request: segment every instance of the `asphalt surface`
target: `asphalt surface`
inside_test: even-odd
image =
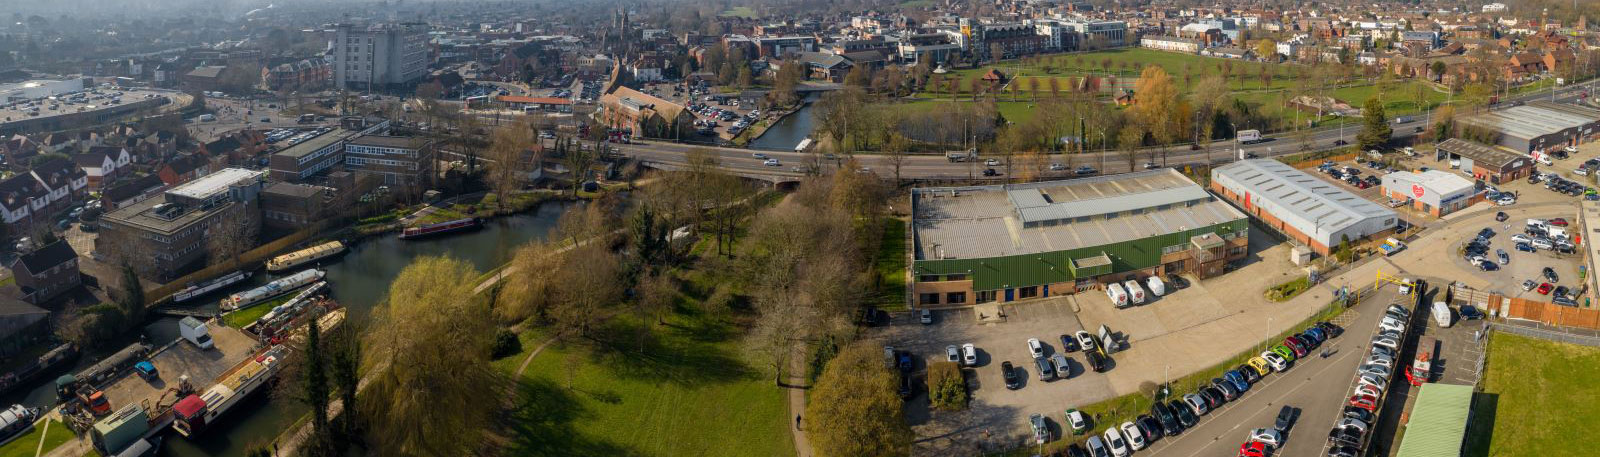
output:
[[[1064,170],[1047,172],[1047,176],[1074,177],[1074,168],[1086,165],[1096,168],[1099,174],[1121,173],[1144,167],[1145,162],[1154,161],[1156,165],[1175,167],[1190,164],[1223,163],[1238,159],[1238,151],[1260,157],[1271,157],[1301,152],[1301,144],[1294,131],[1265,136],[1261,143],[1236,145],[1228,141],[1217,142],[1205,150],[1193,150],[1187,145],[1164,148],[1149,148],[1138,151],[1132,164],[1122,152],[1089,152],[1081,154],[1048,156],[1050,161],[1063,165]],[[709,152],[719,159],[723,168],[742,175],[777,180],[791,179],[803,175],[802,167],[817,160],[814,154],[788,151],[768,151],[649,141],[641,143],[614,145],[625,154],[643,161],[671,165],[683,165],[686,152],[696,149]],[[991,167],[984,164],[985,156],[976,162],[951,162],[943,156],[927,155],[909,155],[902,161],[899,174],[904,179],[980,179],[985,168],[994,168],[1003,174],[998,179],[1006,179],[1004,163]],[[1357,125],[1340,128],[1318,128],[1309,134],[1311,150],[1325,150],[1340,147],[1334,142],[1341,139],[1353,145],[1361,127]],[[1514,102],[1553,100],[1559,103],[1575,103],[1581,93],[1591,86],[1586,83],[1582,85],[1569,85],[1552,92],[1541,92],[1507,99],[1497,107],[1509,107]],[[894,167],[887,156],[862,154],[854,157],[858,164],[885,178],[894,175]],[[1392,123],[1394,141],[1401,142],[1415,136],[1417,127],[1426,128],[1429,116],[1420,114],[1408,116],[1410,122]],[[753,153],[760,153],[779,160],[779,166],[767,166]],[[838,160],[822,160],[824,166],[841,166]],[[1020,166],[1014,166],[1013,171],[1020,170]]]
[[[1354,379],[1357,368],[1364,359],[1367,344],[1386,306],[1396,298],[1394,287],[1386,285],[1341,316],[1345,331],[1342,336],[1326,341],[1316,352],[1296,362],[1287,372],[1271,374],[1256,384],[1239,399],[1224,405],[1200,419],[1199,424],[1175,437],[1162,438],[1138,454],[1182,457],[1236,455],[1251,429],[1273,427],[1277,413],[1286,404],[1300,409],[1299,417],[1285,436],[1285,445],[1275,456],[1320,456],[1328,434],[1344,401],[1344,396]],[[1319,357],[1320,351],[1333,347],[1337,352],[1325,359]]]

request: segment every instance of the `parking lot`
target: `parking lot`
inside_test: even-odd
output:
[[[1331,289],[1345,284],[1322,284],[1287,302],[1268,302],[1261,291],[1304,273],[1288,261],[1289,245],[1277,236],[1251,229],[1251,253],[1245,265],[1222,276],[1201,280],[1185,277],[1181,289],[1168,282],[1168,294],[1135,307],[1116,309],[1101,291],[999,305],[998,311],[1005,314],[1004,322],[979,324],[976,308],[936,311],[931,325],[918,324],[915,312],[895,316],[893,324],[874,336],[885,344],[911,352],[917,361],[914,372],[918,394],[907,402],[907,419],[921,440],[918,446],[939,455],[969,453],[1015,445],[1028,432],[1025,418],[1034,412],[1047,415],[1058,432],[1062,411],[1138,391],[1143,383],[1160,383],[1215,365],[1260,343],[1287,323],[1298,323],[1332,299]],[[1084,330],[1096,335],[1103,324],[1128,347],[1112,354],[1105,374],[1086,369],[1086,357],[1080,352],[1067,353],[1072,369],[1069,379],[1040,381],[1026,342],[1028,338],[1039,338],[1048,355],[1061,351],[1060,335]],[[980,356],[978,366],[966,369],[973,396],[971,407],[965,411],[929,413],[923,375],[927,362],[944,360],[946,346],[974,343]],[[1023,382],[1018,390],[1006,390],[999,365],[1010,360],[1022,374]],[[1352,275],[1370,278],[1367,266]]]

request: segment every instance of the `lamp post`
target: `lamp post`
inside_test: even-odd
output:
[[[1105,163],[1107,151],[1106,128],[1100,128],[1099,131],[1100,135],[1102,138],[1102,150],[1100,153],[1102,161],[1102,164],[1100,168],[1103,173],[1106,167]]]

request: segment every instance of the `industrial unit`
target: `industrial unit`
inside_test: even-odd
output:
[[[1475,179],[1482,180],[1497,184],[1509,182],[1529,176],[1536,168],[1534,160],[1525,155],[1457,138],[1452,138],[1437,145],[1436,160],[1459,160],[1459,169],[1470,173]]]
[[[918,305],[956,305],[1016,300],[1066,294],[1100,288],[1100,284],[1144,276],[1189,273],[1204,277],[1221,274],[1229,263],[1243,259],[1247,255],[1248,217],[1173,169],[1162,169],[1118,175],[1025,184],[915,189],[912,193],[914,260],[913,265],[914,291]]]
[[[1438,217],[1466,208],[1482,200],[1484,194],[1479,192],[1474,182],[1456,174],[1439,170],[1429,170],[1420,172],[1401,171],[1382,176],[1382,192],[1393,200],[1406,201],[1419,211]]]
[[[1496,133],[1498,137],[1498,145],[1523,153],[1536,154],[1593,140],[1600,131],[1600,111],[1576,106],[1536,100],[1527,104],[1464,117],[1459,120],[1463,125],[1487,129]]]
[[[1396,213],[1333,184],[1277,161],[1269,159],[1249,159],[1235,162],[1213,169],[1211,187],[1213,191],[1238,204],[1244,211],[1322,255],[1328,255],[1341,241],[1355,241],[1392,232],[1399,222]]]

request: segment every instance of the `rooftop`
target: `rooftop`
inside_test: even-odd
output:
[[[240,181],[251,179],[260,179],[264,172],[238,168],[227,168],[219,171],[177,186],[167,191],[167,193],[198,200],[204,200],[227,191],[231,185]]]
[[[917,259],[993,257],[1059,251],[1105,245],[1173,233],[1242,219],[1247,217],[1229,205],[1218,200],[1172,168],[1109,176],[1009,185],[917,189],[913,193]],[[938,252],[927,251],[937,245]]]
[[[425,138],[419,137],[391,136],[379,135],[363,135],[350,140],[348,145],[359,145],[401,149],[417,149],[422,147],[429,141]]]
[[[1473,397],[1473,386],[1434,383],[1427,383],[1422,386],[1396,455],[1400,457],[1453,457],[1461,454]]]
[[[343,141],[355,133],[345,131],[341,129],[334,129],[306,140],[274,153],[274,155],[281,155],[289,157],[298,158],[311,154],[326,147],[337,143]]]
[[[1458,174],[1435,169],[1431,169],[1420,173],[1407,171],[1395,172],[1396,178],[1427,187],[1446,195],[1463,190],[1470,190],[1475,187],[1475,183]]]
[[[1600,120],[1600,111],[1569,105],[1564,105],[1543,101],[1537,101],[1526,104],[1461,118],[1463,122],[1497,129],[1503,134],[1517,138],[1527,139],[1589,124]]]
[[[1446,152],[1464,157],[1473,161],[1495,169],[1501,168],[1518,159],[1528,159],[1527,155],[1504,150],[1494,147],[1457,138],[1452,138],[1438,145],[1437,148]]]
[[[1249,159],[1235,162],[1213,169],[1213,178],[1224,180],[1223,185],[1229,186],[1228,180],[1242,188],[1229,189],[1241,196],[1248,194],[1267,199],[1283,208],[1282,214],[1274,214],[1279,218],[1292,223],[1303,233],[1333,233],[1371,218],[1380,217],[1395,218],[1394,212],[1321,179],[1272,159]]]

